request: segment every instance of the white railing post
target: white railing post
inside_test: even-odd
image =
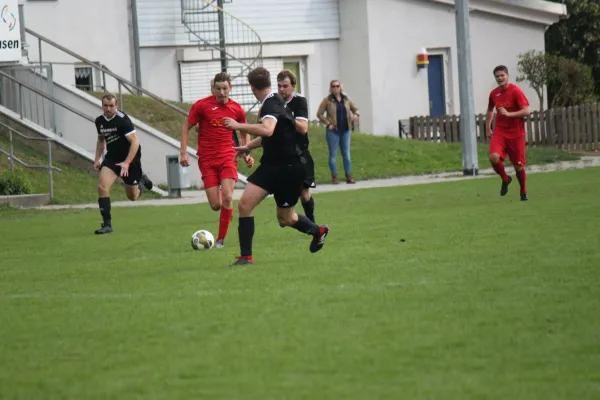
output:
[[[50,198],[52,202],[54,197],[53,183],[53,179],[52,168],[53,170],[52,161],[52,142],[51,140],[47,140],[48,146],[48,164],[49,184]]]

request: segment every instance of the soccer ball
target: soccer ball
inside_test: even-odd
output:
[[[191,245],[194,250],[209,250],[214,248],[215,244],[214,236],[210,232],[206,230],[197,230],[192,236],[191,241]]]

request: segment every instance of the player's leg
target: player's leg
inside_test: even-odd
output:
[[[129,200],[134,201],[138,199],[141,194],[143,185],[143,174],[140,162],[132,162],[129,167],[128,176],[122,178],[125,185],[125,191],[126,195]]]
[[[221,210],[220,215],[219,230],[216,243],[216,248],[223,248],[229,225],[232,219],[233,211],[233,193],[237,179],[237,169],[235,164],[231,162],[222,167],[219,172],[219,176],[221,183],[222,192],[221,203]]]
[[[204,165],[199,165],[200,172],[208,202],[213,211],[219,211],[221,207],[221,199],[219,189],[220,181],[219,183],[218,169],[211,165],[206,165],[202,164]]]
[[[355,181],[352,177],[351,172],[351,157],[350,153],[351,131],[349,130],[340,135],[340,149],[342,154],[343,162],[346,178],[346,183],[354,185]]]
[[[310,245],[310,250],[313,254],[318,251],[323,247],[325,238],[330,230],[325,224],[321,226],[317,225],[305,216],[299,215],[295,212],[295,207],[301,194],[305,173],[303,165],[296,166],[295,165],[280,169],[280,176],[277,187],[274,191],[274,196],[277,207],[277,216],[280,227],[289,226],[305,234],[313,236],[313,239]]]
[[[505,170],[505,167],[503,162],[506,158],[506,142],[504,138],[498,134],[494,134],[490,140],[489,153],[489,159],[493,168],[497,174],[501,177],[502,183],[500,193],[501,196],[505,196],[508,191],[508,187],[512,180],[507,174]]]
[[[306,216],[310,221],[315,222],[315,217],[314,213],[315,205],[313,197],[309,187],[303,187],[301,194],[301,201],[304,212]]]
[[[315,218],[314,213],[315,205],[313,197],[310,189],[316,186],[314,180],[314,162],[309,153],[305,157],[306,162],[305,167],[306,171],[306,175],[304,180],[303,189],[301,193],[301,200],[304,211],[307,218],[313,222],[315,222]]]
[[[521,201],[527,201],[528,199],[526,183],[526,172],[525,168],[526,162],[526,149],[525,138],[511,139],[507,146],[508,155],[514,167],[520,187],[520,195]]]
[[[113,232],[112,225],[111,209],[110,190],[112,186],[117,179],[120,172],[120,167],[115,166],[113,162],[108,162],[105,160],[102,165],[99,173],[97,189],[98,193],[98,203],[103,222],[101,228],[95,231],[96,234],[104,234]]]
[[[273,169],[261,164],[252,175],[248,177],[248,183],[238,203],[239,221],[238,230],[240,249],[240,255],[232,265],[244,265],[253,263],[252,250],[252,244],[255,228],[253,212],[257,205],[268,196],[273,181],[271,176]]]
[[[337,177],[337,171],[336,160],[339,143],[340,138],[337,132],[326,129],[326,139],[328,147],[329,155],[328,160],[332,178],[332,183],[336,184],[340,183]]]

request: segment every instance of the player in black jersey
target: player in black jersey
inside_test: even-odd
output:
[[[101,228],[96,230],[95,234],[104,234],[113,232],[111,218],[111,211],[110,190],[115,181],[121,177],[125,185],[125,191],[129,200],[135,201],[140,195],[143,187],[149,190],[154,186],[142,170],[141,163],[141,149],[133,123],[126,114],[118,110],[116,97],[112,94],[107,94],[102,97],[103,114],[96,119],[95,123],[98,135],[95,158],[94,168],[99,171],[98,190],[98,202],[103,221]],[[107,151],[102,162],[100,161],[106,147]]]
[[[296,77],[292,71],[283,69],[277,76],[278,93],[283,98],[286,103],[286,107],[290,110],[295,118],[295,122],[297,134],[296,136],[297,144],[302,152],[302,156],[305,160],[306,175],[303,184],[303,189],[301,195],[301,201],[306,216],[313,222],[315,222],[314,209],[314,200],[312,197],[310,189],[316,187],[315,183],[314,162],[309,150],[308,125],[308,107],[306,98],[302,94],[294,92],[296,84]]]
[[[252,249],[252,241],[255,230],[253,212],[257,205],[270,194],[274,195],[277,208],[277,216],[280,227],[290,226],[313,237],[309,250],[314,253],[322,248],[329,230],[327,226],[318,226],[305,216],[296,214],[294,208],[301,194],[306,173],[302,153],[296,142],[296,119],[286,107],[283,99],[278,94],[272,93],[269,71],[262,67],[257,67],[248,74],[248,81],[255,96],[261,103],[260,124],[241,124],[230,118],[224,118],[227,128],[241,130],[258,137],[245,146],[237,147],[238,156],[248,155],[252,149],[262,145],[263,153],[259,166],[248,179],[248,184],[238,203],[239,215],[239,223],[238,230],[241,254],[233,265],[253,264]]]

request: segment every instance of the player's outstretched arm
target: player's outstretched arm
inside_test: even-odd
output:
[[[226,117],[224,119],[225,126],[229,129],[244,131],[249,134],[256,136],[264,137],[264,136],[268,137],[272,135],[275,129],[277,122],[276,118],[263,118],[262,123],[258,124],[243,124],[236,121],[232,118]]]
[[[262,145],[262,137],[258,137],[254,139],[249,143],[248,142],[247,147],[251,150],[258,148]]]

